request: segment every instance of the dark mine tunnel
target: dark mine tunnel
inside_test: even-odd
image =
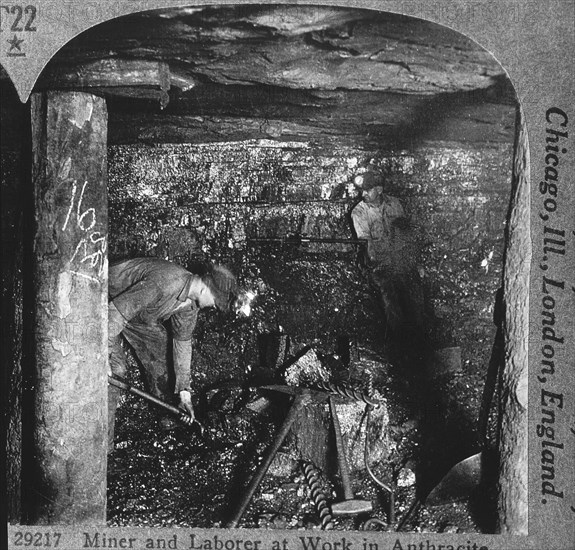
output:
[[[212,309],[200,312],[193,336],[191,368],[192,401],[198,423],[167,425],[165,413],[141,397],[124,391],[117,410],[114,446],[105,452],[105,407],[98,409],[100,466],[87,475],[98,477],[107,468],[101,506],[108,526],[156,526],[363,529],[447,532],[496,532],[496,475],[478,488],[473,474],[424,500],[454,465],[481,452],[484,463],[496,447],[498,384],[493,382],[500,360],[496,295],[502,284],[511,193],[517,106],[512,84],[493,56],[462,34],[429,22],[393,14],[343,8],[247,5],[172,9],[130,15],[104,23],[75,37],[50,62],[37,83],[31,111],[19,102],[6,74],[2,72],[2,233],[11,235],[3,268],[3,347],[7,350],[9,511],[12,522],[58,517],[37,506],[32,479],[44,478],[26,450],[37,445],[38,357],[48,357],[41,344],[28,342],[45,315],[28,295],[41,284],[43,270],[27,278],[35,254],[28,220],[41,203],[64,229],[77,217],[79,241],[72,241],[69,274],[49,290],[50,301],[82,279],[87,286],[102,282],[118,261],[142,257],[169,260],[194,273],[199,262],[226,265],[252,299],[249,316],[228,315]],[[293,421],[253,496],[247,487],[292,410]],[[132,344],[125,341],[130,386],[151,392]],[[65,358],[71,330],[58,322],[41,337]],[[106,322],[107,289],[76,322],[93,326]],[[101,163],[85,177],[73,176],[61,150],[77,147],[79,163]],[[53,190],[32,195],[29,184],[43,170],[60,180]],[[60,140],[53,148],[34,136],[43,112]],[[50,384],[80,383],[58,372],[58,360],[45,359],[54,367]],[[102,386],[103,372],[98,380],[77,374],[86,388]],[[61,319],[75,308],[64,303],[52,314]],[[81,363],[108,355],[85,351]],[[32,117],[32,137],[21,121]],[[59,495],[58,481],[51,480],[50,490]],[[77,430],[89,423],[74,416]],[[337,512],[363,503],[366,509]],[[101,190],[88,191],[98,177]]]

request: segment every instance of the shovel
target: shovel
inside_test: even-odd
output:
[[[455,464],[426,497],[416,499],[395,530],[400,531],[403,525],[407,522],[423,503],[433,506],[459,501],[468,498],[475,489],[491,474],[496,461],[490,452],[487,443],[487,425],[489,412],[496,386],[501,383],[500,373],[504,355],[504,342],[502,324],[502,289],[499,289],[495,298],[494,321],[497,327],[487,372],[478,424],[479,440],[483,450]]]
[[[428,495],[424,502],[429,505],[434,506],[450,502],[456,502],[467,498],[474,489],[479,486],[482,476],[483,451],[461,461],[451,468],[447,473]]]
[[[426,503],[434,505],[457,501],[468,497],[474,489],[478,487],[487,474],[491,466],[491,457],[488,452],[487,427],[489,412],[500,372],[500,367],[503,361],[504,343],[501,319],[502,315],[502,289],[499,289],[495,298],[494,321],[497,327],[488,367],[481,405],[478,426],[478,438],[483,451],[473,455],[455,464],[441,480],[439,484],[430,492],[426,499]]]
[[[401,531],[403,527],[408,521],[419,509],[424,504],[432,506],[436,506],[452,502],[456,502],[468,498],[473,491],[479,486],[483,475],[483,451],[461,461],[451,468],[448,472],[441,480],[426,496],[416,498],[411,506],[396,527],[394,531]]]

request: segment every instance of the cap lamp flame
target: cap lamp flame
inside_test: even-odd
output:
[[[256,295],[255,291],[248,290],[240,293],[236,299],[234,305],[234,310],[237,315],[245,317],[249,317],[251,314],[251,302],[255,299]]]

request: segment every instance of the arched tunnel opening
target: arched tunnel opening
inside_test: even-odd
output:
[[[497,385],[490,365],[498,362],[496,293],[501,286],[510,195],[517,106],[511,83],[492,56],[466,37],[435,24],[397,15],[350,9],[241,6],[167,10],[129,16],[102,25],[77,37],[50,62],[38,89],[81,90],[106,99],[108,236],[106,251],[110,266],[129,258],[157,258],[176,263],[193,273],[198,261],[224,264],[235,274],[242,289],[254,293],[249,317],[201,311],[194,332],[190,379],[198,425],[165,423],[166,415],[141,397],[124,393],[117,410],[115,441],[108,453],[107,520],[109,526],[227,526],[302,387],[316,392],[298,414],[240,518],[243,527],[293,529],[326,527],[325,513],[314,496],[321,490],[329,507],[343,501],[369,503],[369,510],[330,516],[331,527],[354,530],[370,524],[389,531],[403,521],[403,530],[446,532],[495,532],[495,484],[476,487],[476,472],[445,486],[435,501],[418,506],[455,464],[496,445]],[[4,127],[11,139],[3,142],[3,189],[16,191],[21,153],[5,144],[21,131],[16,123]],[[6,267],[5,290],[16,296],[10,306],[22,317],[21,257],[15,253],[15,265]],[[129,385],[149,392],[142,358],[126,340]],[[21,371],[26,375],[26,350],[13,349],[13,396],[21,399]],[[22,233],[21,207],[2,219]],[[11,121],[7,101],[3,101],[3,120]],[[334,427],[333,408],[341,428],[341,442]],[[349,476],[342,475],[341,454],[345,455]],[[114,86],[97,72],[117,78]]]

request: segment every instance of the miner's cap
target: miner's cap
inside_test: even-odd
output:
[[[232,304],[238,296],[239,290],[236,278],[230,270],[224,266],[216,264],[211,264],[207,266],[205,275],[202,278],[214,296],[214,301],[217,308],[222,311],[229,312]]]
[[[382,175],[376,172],[372,171],[367,171],[355,177],[361,177],[362,179],[361,183],[356,186],[363,191],[367,191],[374,188],[379,186],[383,187],[384,183]]]

